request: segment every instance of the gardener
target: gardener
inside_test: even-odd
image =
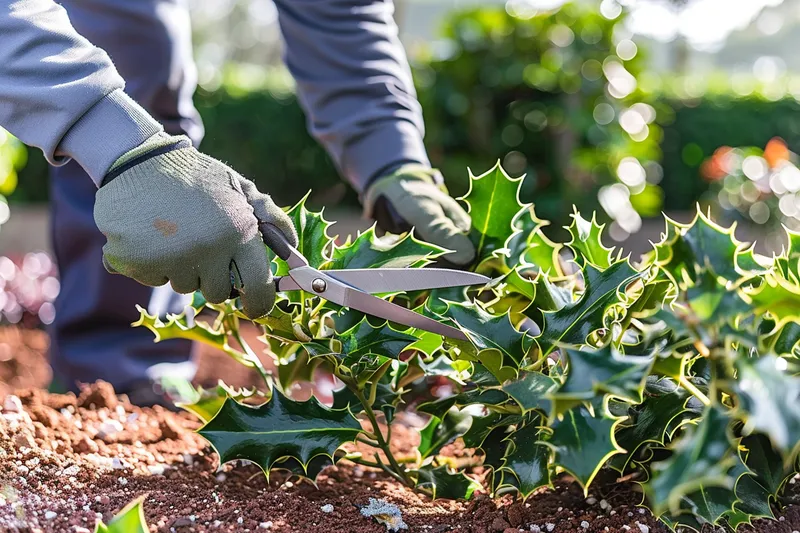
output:
[[[79,381],[107,380],[142,403],[152,401],[148,370],[158,363],[189,362],[190,342],[178,339],[153,345],[151,332],[129,326],[137,317],[135,304],[147,304],[154,313],[180,312],[185,301],[164,285],[184,294],[200,289],[211,303],[228,298],[234,278],[246,315],[257,318],[271,310],[275,296],[258,222],[271,222],[292,241],[297,241],[291,221],[271,199],[233,169],[195,150],[204,130],[192,102],[195,78],[187,8],[183,0],[60,0],[13,0],[0,10],[0,125],[27,144],[41,148],[53,168],[51,189],[54,247],[62,279],[52,331],[51,357],[56,381],[71,389]],[[431,168],[423,146],[423,122],[389,0],[275,0],[286,45],[286,62],[295,78],[313,135],[325,146],[345,178],[360,192],[367,213],[386,229],[412,225],[421,237],[451,250],[450,261],[463,265],[473,260],[474,250],[465,234],[470,217],[444,191],[440,174]]]

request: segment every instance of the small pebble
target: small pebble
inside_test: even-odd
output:
[[[128,481],[126,478],[122,477],[121,476],[118,480],[119,484],[124,486],[125,485],[129,482]]]
[[[586,503],[590,505],[593,505],[597,503],[597,499],[593,497],[586,498]]]
[[[555,528],[555,524],[551,523],[547,523],[545,527],[548,532],[552,532]]]
[[[642,524],[637,521],[636,524],[641,532],[642,533],[649,533],[650,530],[648,525]]]
[[[13,395],[8,395],[5,400],[3,404],[3,411],[7,413],[19,413],[23,411],[21,400],[17,396]]]
[[[243,522],[243,517],[238,517],[237,519],[237,523],[240,524],[244,523]]]
[[[262,529],[269,529],[271,528],[273,524],[272,521],[267,521],[265,522],[261,522],[258,526]]]
[[[581,527],[584,529],[588,529],[590,524],[589,523],[589,522],[584,520],[584,521],[581,522]]]
[[[148,465],[147,468],[150,474],[153,475],[163,475],[165,469],[164,465],[158,464],[156,465]]]
[[[98,432],[98,436],[102,438],[113,435],[120,432],[124,429],[122,425],[118,420],[108,419],[100,425]]]
[[[605,499],[601,499],[603,500],[600,500],[600,505],[601,509],[606,510],[611,507],[610,506],[610,505]]]
[[[46,511],[44,516],[46,520],[51,520],[57,517],[57,513],[53,511]]]
[[[326,504],[320,507],[321,510],[326,513],[330,513],[333,512],[334,508],[332,504]]]

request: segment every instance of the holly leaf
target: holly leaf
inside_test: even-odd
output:
[[[556,312],[544,312],[544,324],[541,335],[537,339],[543,356],[552,352],[558,344],[582,345],[591,332],[604,327],[603,319],[608,308],[612,305],[620,303],[620,292],[624,290],[628,284],[642,276],[644,272],[638,272],[625,259],[614,263],[608,268],[602,271],[587,263],[583,269],[585,290],[577,301],[567,304]]]
[[[580,404],[570,410],[550,426],[552,433],[541,442],[554,450],[554,464],[572,474],[587,494],[589,486],[601,468],[612,455],[624,452],[617,444],[614,437],[616,426],[623,420],[610,417],[603,409],[598,413]]]
[[[500,350],[493,348],[487,348],[479,351],[475,358],[497,379],[499,383],[516,378],[518,373],[516,364],[506,365],[508,358]]]
[[[686,291],[688,303],[698,319],[709,325],[718,325],[734,319],[751,311],[751,306],[743,299],[738,291],[729,289],[722,285],[710,271],[704,271],[698,274],[697,284]]]
[[[246,349],[240,352],[229,345],[228,336],[222,326],[212,326],[201,320],[189,319],[185,312],[177,315],[169,315],[164,323],[158,316],[148,314],[145,308],[136,305],[141,317],[131,325],[137,327],[142,326],[154,333],[156,343],[165,340],[180,338],[202,343],[221,350],[245,366],[252,368],[259,369],[263,376],[266,373],[257,355],[251,351]]]
[[[542,430],[538,423],[540,417],[535,417],[531,421],[516,430],[508,438],[511,444],[509,450],[503,459],[503,468],[512,472],[518,482],[518,489],[523,498],[526,498],[537,489],[551,484],[549,468],[549,463],[552,451],[549,447],[541,443]]]
[[[431,465],[426,465],[418,469],[413,471],[417,478],[416,487],[430,491],[433,499],[439,498],[458,499],[469,499],[476,490],[480,490],[481,486],[478,482],[468,477],[462,472],[451,471],[445,464],[435,468]]]
[[[494,389],[485,389],[477,388],[454,395],[448,396],[432,401],[423,403],[418,406],[417,410],[440,418],[454,406],[463,407],[469,405],[482,404],[498,406],[508,401],[508,396],[502,391]]]
[[[684,497],[701,489],[708,489],[712,487],[721,487],[729,490],[733,489],[736,479],[732,476],[732,471],[740,461],[738,455],[736,446],[731,441],[728,433],[729,417],[719,407],[707,407],[697,427],[671,446],[673,453],[670,458],[653,466],[651,480],[643,485],[653,512],[657,516],[666,512],[677,513],[681,512],[681,502]]]
[[[285,470],[297,476],[315,480],[318,475],[326,468],[334,464],[344,456],[343,450],[339,450],[335,453],[333,458],[323,455],[316,456],[305,466],[295,458],[289,457],[281,459],[274,464],[272,470]]]
[[[348,240],[341,246],[334,244],[329,262],[325,265],[324,269],[390,268],[421,267],[429,263],[446,252],[443,248],[417,239],[412,232],[402,236],[388,234],[378,238],[375,232],[375,225],[367,230],[360,233],[355,240]]]
[[[670,429],[674,427],[688,415],[692,416],[692,411],[686,407],[691,396],[684,389],[668,379],[662,379],[657,382],[648,383],[642,404],[629,409],[629,420],[619,427],[616,436],[617,443],[626,450],[626,454],[619,455],[612,459],[612,466],[622,473],[637,450],[648,443],[653,443],[659,447],[663,447],[668,436],[671,436]]]
[[[549,411],[551,403],[549,399],[549,393],[555,389],[557,385],[556,381],[550,377],[538,372],[527,372],[518,380],[504,384],[502,389],[516,401],[522,409],[524,414],[533,409],[540,409],[544,411]]]
[[[558,400],[592,400],[598,395],[606,394],[635,403],[640,403],[646,379],[653,365],[654,357],[625,355],[610,346],[606,346],[597,350],[583,349],[564,349],[569,361],[569,367],[564,384],[551,396]]]
[[[417,447],[422,460],[428,457],[436,454],[445,446],[468,431],[472,423],[472,416],[464,410],[459,410],[456,408],[452,408],[446,412],[442,418],[432,416],[425,427],[420,432],[420,443]]]
[[[154,334],[154,343],[172,339],[186,339],[203,343],[224,351],[228,340],[222,327],[213,327],[203,321],[189,319],[185,313],[168,315],[166,323],[156,315],[150,315],[145,308],[138,305],[136,307],[140,314],[139,319],[131,325],[135,327],[143,326]]]
[[[516,369],[523,359],[527,351],[524,346],[525,334],[515,329],[508,315],[494,316],[487,312],[477,303],[468,303],[449,302],[446,312],[442,315],[452,319],[469,338],[472,343],[479,351],[493,348],[499,351],[503,356],[503,366],[511,366]]]
[[[800,322],[800,286],[794,283],[774,271],[772,271],[763,276],[761,284],[756,287],[748,287],[743,290],[753,303],[753,312],[754,316],[766,315],[772,318],[775,322],[774,332],[776,332],[789,322]]]
[[[602,242],[602,233],[604,226],[597,223],[594,213],[590,222],[582,217],[575,207],[574,212],[570,215],[573,220],[572,224],[566,228],[569,232],[572,238],[568,245],[576,254],[580,254],[590,263],[601,270],[605,270],[611,266],[613,261],[612,256],[615,248],[606,248]]]
[[[785,360],[772,356],[764,356],[758,359],[742,358],[737,359],[736,364],[739,374],[735,387],[744,424],[744,434],[755,431],[767,434],[773,444],[788,457],[793,457],[800,444],[800,378],[785,373]]]
[[[656,245],[656,261],[674,280],[693,279],[700,270],[707,268],[716,275],[730,281],[737,281],[741,276],[736,269],[737,256],[746,245],[734,238],[735,224],[728,228],[724,228],[716,224],[698,209],[695,219],[688,225],[678,223],[666,217],[667,229],[661,242]]]
[[[771,495],[777,495],[786,479],[788,473],[781,455],[772,445],[767,436],[760,434],[753,434],[742,439],[742,445],[747,451],[746,464],[759,484]]]
[[[476,249],[476,264],[492,256],[493,252],[504,248],[505,242],[522,230],[513,224],[519,212],[528,207],[519,200],[519,193],[524,177],[510,178],[498,162],[492,169],[481,175],[475,177],[470,170],[469,191],[460,199],[465,202],[472,221],[472,228],[469,236]]]
[[[252,389],[243,388],[239,389],[231,387],[220,381],[217,386],[209,389],[198,387],[195,391],[193,401],[176,403],[176,406],[196,415],[204,424],[210,421],[221,409],[227,398],[230,398],[241,403],[251,398],[261,398],[263,402],[266,398],[264,393],[254,388]]]
[[[375,354],[390,358],[395,358],[410,345],[419,339],[415,336],[393,329],[386,323],[379,327],[372,326],[365,317],[356,325],[339,335],[342,346],[342,352],[349,361],[366,354]]]
[[[683,497],[681,503],[682,509],[688,510],[703,523],[712,524],[717,524],[723,516],[733,511],[734,505],[737,499],[734,490],[725,487],[715,486],[702,486],[701,488]]]
[[[513,232],[504,245],[506,252],[499,251],[495,253],[502,255],[506,267],[510,270],[518,266],[523,266],[527,268],[533,268],[541,272],[548,272],[552,276],[559,276],[563,275],[558,254],[563,246],[553,242],[544,235],[543,228],[551,223],[538,218],[532,205],[517,212],[516,217],[512,223],[514,228],[520,230]]]
[[[100,521],[96,525],[94,533],[149,533],[150,530],[147,524],[143,509],[143,502],[146,495],[138,498],[124,507],[120,512],[115,515],[107,525]]]
[[[310,194],[310,190],[297,204],[288,210],[287,214],[292,221],[297,232],[298,238],[297,250],[307,259],[312,268],[318,269],[328,262],[327,254],[333,240],[327,235],[327,229],[333,224],[324,218],[323,212],[311,212],[304,206]],[[278,258],[273,259],[278,263],[277,275],[286,275],[288,271],[288,265]]]
[[[353,441],[362,430],[358,421],[348,409],[336,410],[327,409],[314,398],[305,402],[295,402],[275,391],[271,400],[257,407],[246,406],[231,399],[226,400],[216,416],[197,432],[206,439],[219,455],[221,464],[238,459],[246,459],[259,465],[268,477],[269,471],[278,460],[288,457],[296,458],[305,469],[316,456],[323,455],[333,457],[334,452],[345,443]]]
[[[490,412],[484,416],[473,416],[473,420],[469,430],[462,435],[462,439],[466,448],[479,448],[483,446],[484,442],[491,432],[500,427],[506,427],[510,425],[522,422],[522,417],[515,415],[506,415],[494,412]]]

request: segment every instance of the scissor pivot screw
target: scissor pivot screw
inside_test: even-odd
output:
[[[313,290],[317,293],[322,293],[327,289],[327,285],[325,281],[325,280],[318,278],[313,280],[311,285]]]

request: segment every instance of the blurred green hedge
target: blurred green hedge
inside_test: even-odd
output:
[[[700,164],[720,147],[758,146],[763,148],[772,137],[782,137],[792,151],[800,152],[800,104],[794,97],[785,97],[775,101],[756,95],[743,97],[733,94],[707,94],[700,98],[681,100],[663,97],[659,117],[663,130],[663,138],[661,142],[664,179],[661,184],[665,192],[664,208],[668,210],[691,209],[694,204],[708,188],[709,184],[700,177]]]

